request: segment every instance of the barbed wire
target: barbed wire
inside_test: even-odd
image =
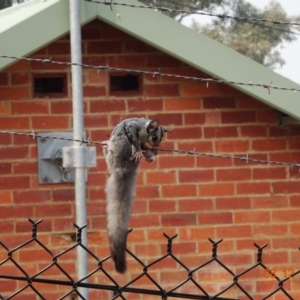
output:
[[[228,159],[249,163],[249,162],[262,164],[279,165],[287,166],[291,168],[296,168],[300,170],[300,164],[294,162],[294,163],[278,161],[258,159],[249,157],[249,153],[245,156],[240,156],[224,154],[217,154],[211,153],[197,152],[196,149],[192,150],[169,149],[163,148],[156,148],[154,149],[163,152],[175,153],[180,154],[184,154],[188,156],[201,156],[215,158],[219,158]],[[89,138],[85,139],[84,138],[80,139],[74,139],[62,137],[47,135],[48,136],[36,134],[32,131],[28,133],[24,132],[4,131],[0,131],[0,134],[15,135],[25,136],[30,137],[34,139],[36,138],[47,139],[53,139],[69,141],[76,142],[81,145],[85,144],[101,146],[106,146],[108,145],[106,141],[102,142],[92,141]]]
[[[110,1],[84,0],[87,2],[97,3],[98,4],[109,5],[112,10],[112,5],[116,5],[121,6],[135,8],[147,9],[151,9],[163,12],[171,12],[176,13],[193,14],[202,15],[206,16],[215,17],[222,19],[232,19],[237,21],[248,22],[260,22],[271,23],[274,25],[291,25],[300,26],[300,23],[296,22],[292,22],[277,20],[264,19],[264,18],[245,17],[233,16],[225,14],[226,13],[221,14],[209,12],[193,10],[175,9],[164,7],[145,5],[136,5],[124,3]]]
[[[165,73],[160,72],[160,67],[158,71],[149,71],[138,69],[134,69],[120,68],[114,67],[107,65],[94,65],[81,63],[67,62],[58,61],[54,60],[50,57],[45,59],[41,58],[35,58],[21,57],[9,55],[0,55],[0,58],[6,58],[10,59],[30,61],[30,62],[34,61],[43,63],[73,66],[79,66],[83,68],[88,68],[93,69],[99,71],[105,70],[109,70],[119,72],[133,73],[151,75],[154,77],[171,77],[178,78],[206,83],[207,88],[210,83],[214,83],[235,85],[244,86],[259,87],[267,89],[269,94],[270,94],[271,89],[277,90],[297,92],[300,92],[300,89],[296,88],[289,88],[272,85],[272,81],[268,84],[262,83],[253,83],[250,81],[249,83],[227,80],[211,78],[206,78],[189,76],[185,76],[177,74]]]

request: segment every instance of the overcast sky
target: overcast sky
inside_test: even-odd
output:
[[[275,71],[284,76],[300,84],[300,30],[299,32],[299,36],[297,36],[297,40],[293,42],[284,44],[283,49],[279,49],[286,63],[282,68],[275,70]],[[282,6],[289,16],[300,15],[300,0],[277,0]],[[264,8],[271,0],[246,0],[250,3],[254,5],[259,8]],[[188,20],[185,22],[190,22]],[[300,28],[300,26],[297,27]]]

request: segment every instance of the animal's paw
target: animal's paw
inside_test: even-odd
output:
[[[107,141],[103,141],[101,145],[102,145],[103,148],[108,148],[109,146],[109,140],[105,140]]]
[[[136,162],[140,162],[143,156],[143,151],[139,150],[141,151],[137,151],[130,159],[130,160],[134,160]]]

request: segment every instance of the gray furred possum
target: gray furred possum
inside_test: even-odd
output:
[[[103,150],[110,175],[106,185],[107,211],[107,226],[109,245],[111,255],[114,262],[116,271],[120,273],[125,273],[126,269],[126,243],[129,223],[133,200],[135,196],[135,187],[138,167],[143,156],[149,162],[153,162],[157,153],[155,149],[163,139],[164,133],[170,130],[161,126],[159,120],[151,120],[143,118],[131,118],[124,120],[117,125],[113,131],[107,145]],[[147,144],[148,144],[155,148],[148,148]]]

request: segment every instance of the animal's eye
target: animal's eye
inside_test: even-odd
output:
[[[155,143],[158,139],[158,137],[156,135],[152,135],[152,139]]]

